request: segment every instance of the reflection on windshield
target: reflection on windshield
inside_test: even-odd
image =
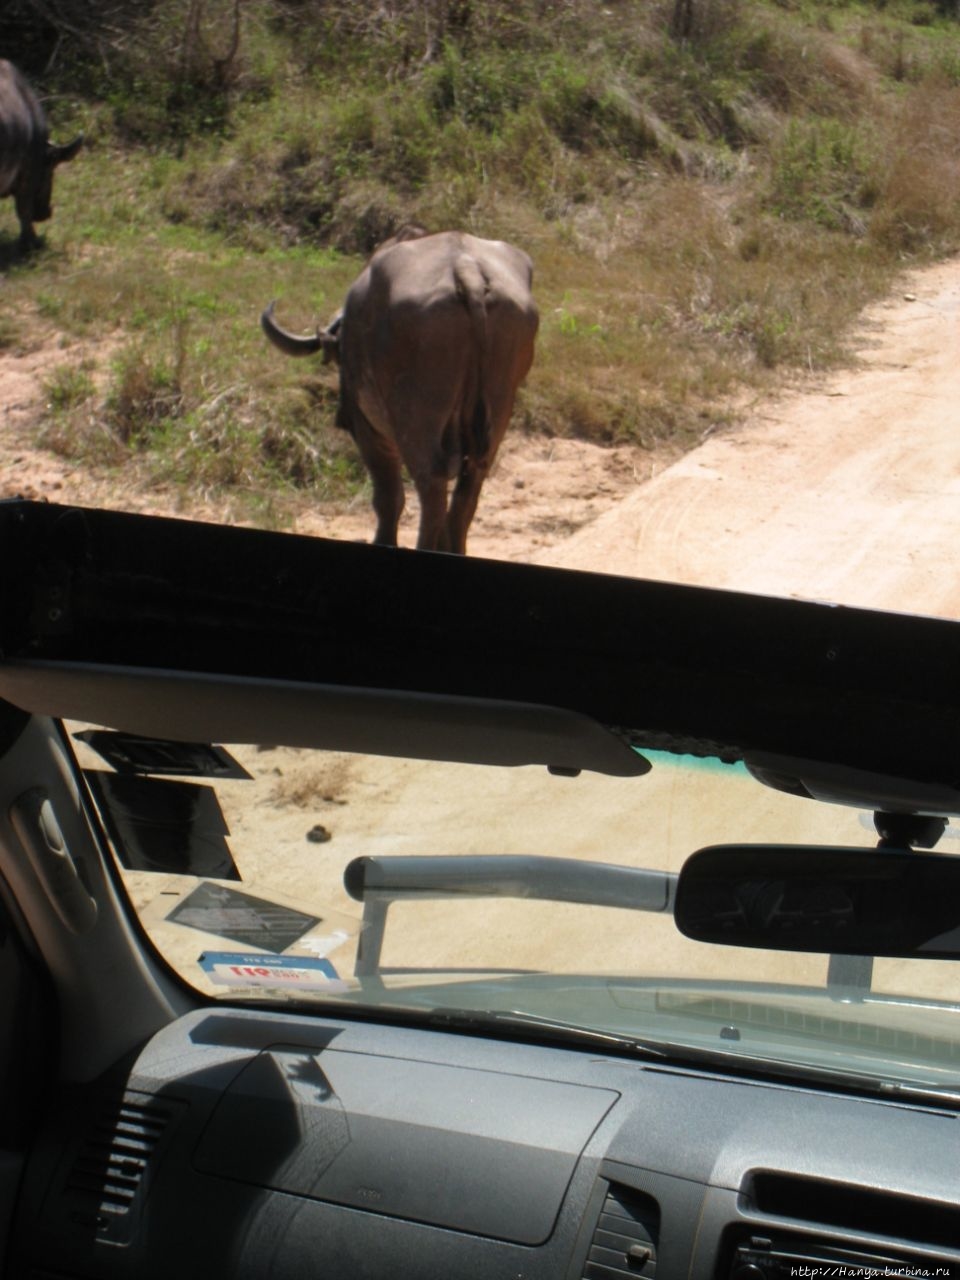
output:
[[[219,771],[201,754],[130,779],[70,726],[74,750],[108,830],[132,902],[158,951],[193,987],[213,997],[389,1004],[399,1009],[515,1012],[612,1034],[924,1082],[960,1084],[960,1036],[955,1008],[960,971],[952,963],[877,959],[867,991],[850,968],[840,983],[828,956],[706,945],[681,936],[671,915],[674,880],[688,855],[706,845],[733,842],[869,845],[874,842],[872,815],[771,790],[738,766],[650,752],[653,770],[643,777],[554,776],[545,769],[455,765],[266,746],[219,746]],[[174,803],[157,805],[163,786],[151,792],[152,831],[144,839],[134,801],[144,782],[162,782]],[[170,854],[158,856],[156,827],[167,820]],[[955,853],[957,834],[948,828],[940,848]]]

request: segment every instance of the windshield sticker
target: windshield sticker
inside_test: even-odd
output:
[[[121,775],[178,775],[184,777],[204,777],[220,779],[251,779],[251,774],[223,747],[211,744],[177,742],[108,730],[90,730],[73,733],[74,738],[85,743]]]
[[[355,928],[349,929],[341,928],[332,929],[329,933],[321,934],[311,934],[300,939],[298,945],[300,949],[318,957],[327,956],[349,941],[359,931]]]
[[[193,783],[111,773],[98,770],[85,770],[84,775],[90,786],[122,866],[131,870],[204,876],[225,880],[241,880],[226,840],[229,831],[214,788]]]
[[[214,983],[230,986],[257,986],[275,988],[292,988],[331,991],[346,991],[349,985],[341,979],[330,961],[323,958],[297,957],[225,952],[205,952],[199,956],[199,965]]]
[[[166,915],[166,919],[174,923],[220,936],[279,955],[322,922],[321,918],[220,885],[203,882]]]

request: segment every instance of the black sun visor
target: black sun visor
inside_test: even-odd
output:
[[[569,773],[582,768],[630,776],[645,772],[644,748],[755,762],[757,777],[779,786],[800,761],[799,785],[824,776],[869,804],[873,790],[907,809],[930,805],[956,812],[960,794],[960,624],[939,619],[434,553],[418,552],[159,517],[14,501],[0,506],[0,697],[24,709],[142,734],[200,742],[259,741],[495,763],[541,763]]]

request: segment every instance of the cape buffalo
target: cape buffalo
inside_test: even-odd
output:
[[[482,488],[508,424],[518,388],[532,364],[539,315],[531,292],[532,262],[525,252],[509,244],[450,231],[407,238],[401,234],[379,248],[348,292],[343,308],[327,328],[307,337],[288,333],[273,320],[273,302],[260,317],[267,337],[285,353],[297,356],[319,353],[340,363],[340,392],[337,424],[352,433],[372,480],[377,544],[396,546],[399,519],[404,506],[402,466],[410,473],[421,504],[417,548],[465,553],[467,534]],[[449,481],[455,481],[447,509]]]
[[[13,196],[20,225],[20,244],[23,249],[33,248],[40,242],[33,224],[50,218],[53,174],[58,165],[73,158],[82,144],[82,134],[66,145],[50,144],[45,116],[38,99],[21,72],[11,62],[0,59],[0,197]]]

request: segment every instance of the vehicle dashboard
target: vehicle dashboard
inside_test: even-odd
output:
[[[133,1061],[91,1084],[72,1086],[61,1098],[30,1161],[14,1239],[12,1276],[115,1277],[186,1275],[290,1278],[313,1275],[435,1277],[647,1277],[704,1279],[774,1275],[947,1275],[960,1270],[960,1156],[956,1114],[948,1110],[655,1064],[579,1049],[271,1011],[216,1008],[190,1013],[155,1035]]]

